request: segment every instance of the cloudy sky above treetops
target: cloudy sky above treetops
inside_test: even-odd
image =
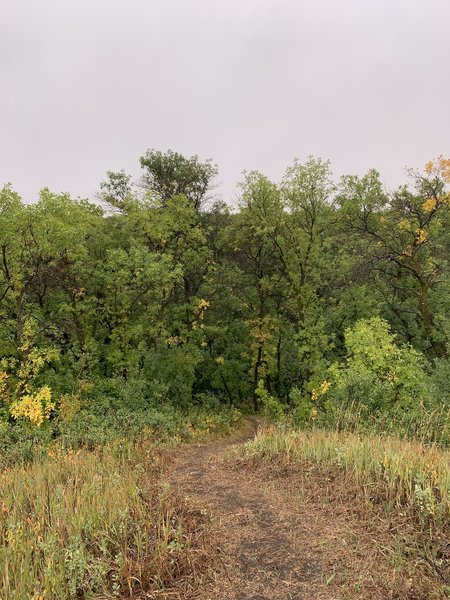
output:
[[[0,0],[0,185],[9,180],[26,201],[36,200],[40,187],[93,198],[106,171],[124,169],[139,176],[138,158],[148,147],[214,158],[220,168],[217,190],[228,203],[236,201],[236,185],[242,170],[257,169],[277,181],[295,156],[304,160],[309,154],[331,159],[335,175],[349,173],[362,174],[371,167],[377,168],[389,187],[404,182],[404,166],[419,167],[438,154],[450,155],[450,67],[450,0],[62,0]]]

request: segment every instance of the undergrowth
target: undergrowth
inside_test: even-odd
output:
[[[11,424],[5,429],[0,428],[0,470],[15,464],[22,464],[45,457],[50,448],[57,447],[66,450],[88,449],[93,450],[102,445],[113,443],[118,439],[132,440],[142,436],[152,440],[154,444],[173,444],[201,440],[207,436],[230,431],[241,418],[241,413],[236,409],[222,407],[218,410],[201,407],[191,409],[187,412],[183,412],[168,405],[150,408],[140,411],[134,411],[121,409],[111,410],[96,414],[87,410],[78,412],[72,419],[50,421],[38,427],[24,423]]]
[[[0,600],[54,600],[82,598],[155,598],[159,597],[188,598],[208,569],[212,553],[209,545],[212,534],[208,515],[191,507],[172,490],[168,481],[168,449],[182,442],[197,441],[229,431],[241,418],[239,411],[230,409],[217,412],[200,407],[184,414],[169,407],[160,407],[131,420],[122,414],[106,414],[104,420],[80,411],[73,420],[58,424],[58,436],[54,438],[55,424],[51,422],[40,428],[11,427],[0,451]],[[17,438],[11,436],[17,428]]]

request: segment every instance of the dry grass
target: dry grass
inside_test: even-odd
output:
[[[277,458],[286,463],[303,461],[334,466],[358,485],[368,502],[383,502],[388,509],[407,509],[412,511],[418,519],[427,525],[431,524],[436,526],[448,524],[450,519],[450,452],[412,442],[386,437],[374,437],[320,430],[310,431],[299,431],[283,430],[270,427],[260,430],[253,441],[247,444],[243,451],[244,456],[249,456],[269,459]]]
[[[320,431],[296,432],[269,427],[259,431],[252,442],[242,443],[251,432],[243,432],[232,461],[226,458],[231,440],[191,446],[170,453],[178,458],[173,471],[168,453],[145,440],[120,442],[92,451],[64,452],[54,449],[47,458],[25,466],[12,467],[0,474],[0,598],[6,600],[105,599],[121,598],[150,599],[229,598],[235,600],[258,597],[371,600],[442,600],[449,597],[449,455],[437,449],[388,438],[374,438]],[[213,512],[217,521],[212,527],[209,512]],[[177,488],[193,497],[187,501]]]
[[[353,562],[359,566],[360,577],[344,577],[345,566],[336,567],[336,582],[342,575],[341,597],[356,598],[363,597],[415,599],[447,598],[450,594],[450,546],[448,542],[450,531],[450,454],[436,448],[390,438],[357,436],[350,434],[321,431],[291,431],[268,427],[260,430],[253,441],[237,451],[237,459],[260,469],[259,465],[268,465],[260,477],[267,479],[267,468],[278,478],[283,477],[282,489],[289,488],[291,496],[301,502],[302,510],[309,508],[313,512],[326,514],[329,522],[324,535],[324,544],[330,555],[330,563],[337,564],[342,554],[342,564]],[[350,523],[349,536],[342,545],[343,523]],[[353,554],[352,559],[347,558],[351,548]]]
[[[210,532],[209,516],[193,509],[163,481],[166,459],[149,444],[142,442],[119,442],[95,451],[61,452],[53,451],[47,460],[24,466],[11,467],[0,475],[0,598],[11,600],[38,599],[49,600],[77,598],[189,598],[202,579],[210,561]]]

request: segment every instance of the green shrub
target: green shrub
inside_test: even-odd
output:
[[[295,425],[300,426],[314,425],[344,429],[381,432],[417,438],[423,441],[436,441],[443,444],[450,443],[450,423],[449,404],[444,401],[446,362],[442,360],[431,379],[427,371],[425,356],[407,344],[398,345],[388,323],[378,316],[358,321],[354,326],[345,330],[346,357],[343,361],[332,364],[328,369],[322,382],[310,382],[308,395],[302,394],[297,390],[293,391],[293,405],[292,418]]]
[[[282,404],[266,390],[263,380],[259,380],[256,390],[256,393],[259,399],[262,406],[262,412],[264,416],[270,420],[275,421],[281,421],[284,417],[284,408]]]

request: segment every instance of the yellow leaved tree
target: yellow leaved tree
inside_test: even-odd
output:
[[[40,373],[45,365],[56,358],[57,354],[53,348],[39,348],[35,345],[36,331],[35,321],[28,319],[25,323],[19,353],[19,358],[8,361],[3,361],[0,366],[0,399],[3,405],[8,405],[11,416],[15,419],[24,419],[30,423],[39,427],[49,418],[52,411],[55,407],[50,387],[46,385],[40,386],[38,382]]]

